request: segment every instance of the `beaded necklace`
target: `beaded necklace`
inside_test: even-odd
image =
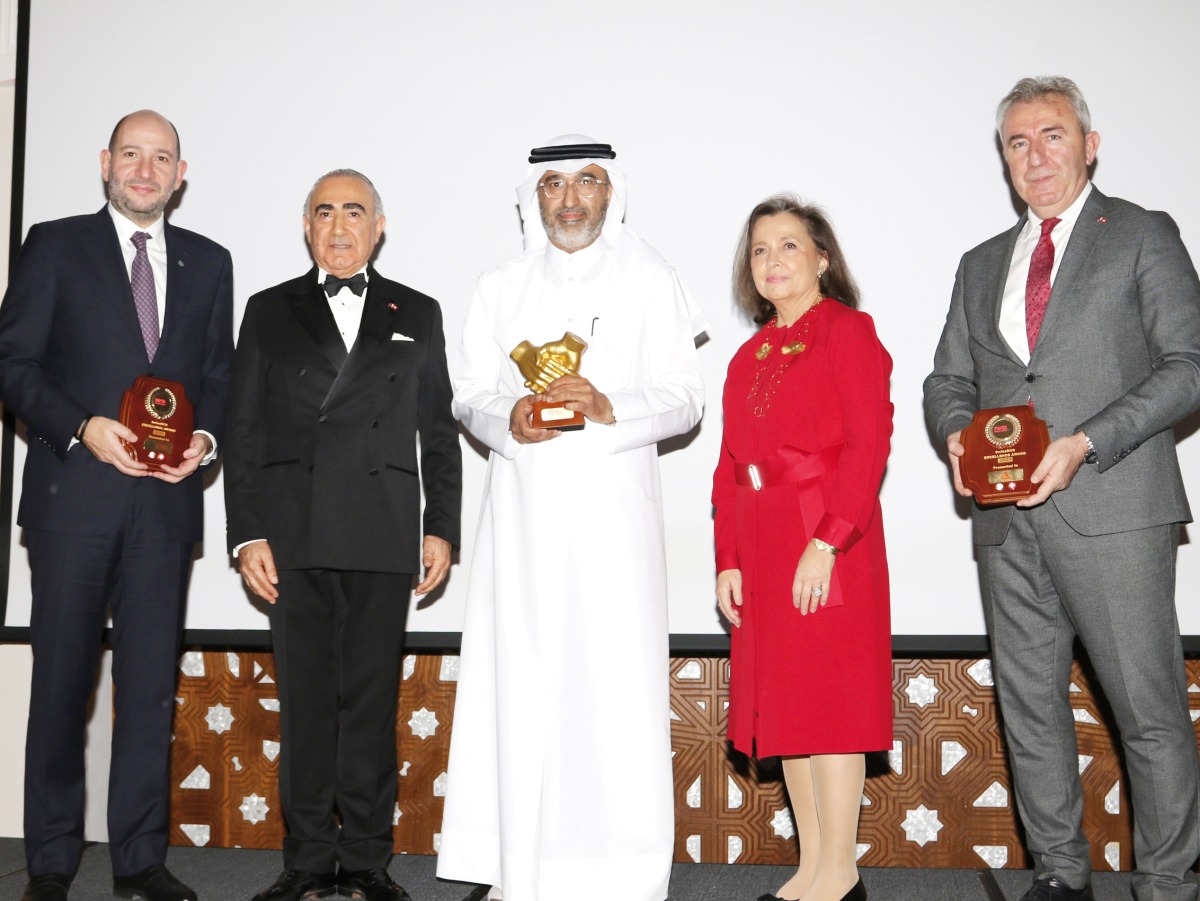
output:
[[[763,343],[755,353],[756,362],[754,383],[747,397],[747,405],[755,418],[764,418],[767,414],[783,374],[791,365],[797,356],[808,349],[813,313],[824,298],[818,298],[792,326],[782,327],[778,325],[778,315],[771,321]],[[777,345],[782,347],[780,355],[774,357],[773,352]]]

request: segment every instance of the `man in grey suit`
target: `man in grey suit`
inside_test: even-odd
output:
[[[1200,282],[1172,218],[1099,193],[1087,175],[1100,143],[1079,88],[1067,78],[1022,79],[1000,104],[996,120],[1013,187],[1030,208],[1015,226],[963,255],[950,309],[924,391],[928,423],[946,441],[955,490],[969,497],[960,477],[961,433],[977,409],[1030,403],[1049,427],[1052,443],[1031,477],[1037,493],[1015,504],[973,509],[973,533],[1016,797],[1037,876],[1022,901],[1092,900],[1073,716],[1067,698],[1074,639],[1081,639],[1117,719],[1129,774],[1135,825],[1135,897],[1141,901],[1197,901],[1197,882],[1190,868],[1200,854],[1197,820],[1198,762],[1174,603],[1175,561],[1179,525],[1191,519],[1176,455],[1172,426],[1200,406]]]

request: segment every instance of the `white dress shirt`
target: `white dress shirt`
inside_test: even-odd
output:
[[[368,287],[360,298],[347,286],[343,286],[338,293],[327,299],[347,352],[353,347],[357,338],[369,285],[369,279],[365,266],[359,270],[368,280]],[[322,285],[330,274],[318,266],[318,283]]]
[[[1031,212],[1016,242],[1002,298],[999,322],[1000,333],[1021,360],[1028,365],[1031,354],[1027,338],[1025,303],[1026,289],[1031,258],[1041,236],[1041,220]],[[1090,180],[1078,198],[1057,217],[1061,220],[1051,231],[1051,239],[1055,249],[1055,254],[1050,278],[1052,287],[1068,243],[1083,206],[1092,189]]]
[[[125,264],[126,274],[131,280],[133,263],[138,249],[130,239],[137,232],[144,232],[151,236],[145,247],[154,278],[160,337],[166,314],[167,251],[164,236],[165,218],[160,215],[154,222],[144,226],[134,223],[109,202],[108,209],[117,233]],[[201,465],[208,465],[217,456],[217,443],[214,436],[206,430],[197,429],[194,433],[206,436],[210,444],[210,451],[201,459]],[[72,438],[68,446],[68,451],[77,443],[78,439]]]
[[[139,226],[113,207],[110,202],[108,209],[116,229],[124,260],[127,276],[132,279],[132,266],[138,250],[130,239],[136,232],[144,232],[151,236],[145,244],[154,279],[160,337],[165,319],[166,304],[167,252],[164,237],[165,218],[160,215],[151,225]]]

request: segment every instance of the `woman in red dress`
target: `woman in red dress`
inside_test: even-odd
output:
[[[734,289],[742,306],[764,327],[734,354],[725,382],[723,447],[713,482],[719,608],[732,625],[729,738],[738,750],[757,757],[780,756],[801,850],[799,869],[771,898],[813,901],[861,901],[867,895],[857,871],[855,844],[867,753],[892,747],[891,652],[888,573],[878,492],[889,451],[893,408],[888,396],[891,362],[867,314],[857,311],[858,292],[825,214],[792,195],[777,195],[756,206],[745,225],[735,261]]]

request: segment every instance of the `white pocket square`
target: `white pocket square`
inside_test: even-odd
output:
[[[396,341],[414,341],[414,339],[401,333],[392,333],[391,340]]]

